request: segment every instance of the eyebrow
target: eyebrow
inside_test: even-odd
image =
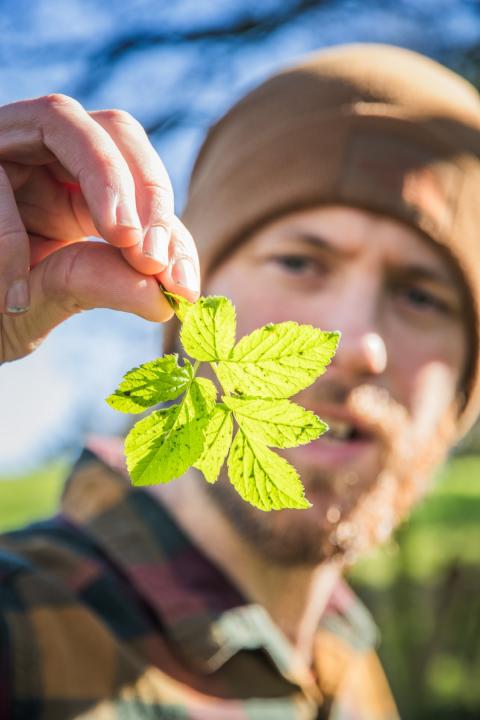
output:
[[[317,249],[325,250],[333,255],[342,255],[347,256],[353,254],[342,248],[340,248],[323,236],[303,231],[297,231],[296,229],[295,234],[298,239],[311,246]]]
[[[412,278],[436,283],[452,290],[458,290],[455,279],[442,269],[429,267],[414,263],[401,263],[395,268],[397,272],[406,273]],[[295,231],[297,238],[315,249],[324,251],[334,256],[339,256],[348,257],[354,254],[354,250],[351,251],[344,248],[340,247],[323,236],[303,231]]]
[[[411,277],[419,280],[423,280],[436,283],[445,287],[455,290],[457,286],[453,279],[449,277],[446,273],[440,270],[430,268],[420,265],[407,265],[401,267],[401,271],[407,273]]]

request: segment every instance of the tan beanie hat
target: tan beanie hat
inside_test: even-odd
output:
[[[474,87],[438,63],[410,51],[385,45],[349,45],[311,54],[295,65],[274,76],[249,93],[210,129],[194,166],[183,220],[198,245],[204,279],[219,262],[254,229],[284,213],[320,204],[340,204],[368,209],[399,219],[423,232],[446,249],[456,262],[471,297],[473,316],[472,358],[466,390],[467,399],[458,428],[461,434],[474,422],[480,408],[480,362],[478,350],[480,331],[480,100]]]

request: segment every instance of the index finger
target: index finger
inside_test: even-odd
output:
[[[143,244],[124,249],[123,253],[128,262],[137,270],[146,274],[154,274],[163,271],[169,263],[169,247],[174,216],[174,207],[173,192],[169,176],[160,157],[152,145],[143,127],[129,113],[117,110],[91,112],[92,118],[104,128],[113,139],[127,163],[135,183],[138,210],[144,231]]]
[[[174,215],[173,194],[169,177],[161,159],[149,140],[142,126],[130,114],[120,111],[101,111],[92,113],[92,117],[107,130],[116,143],[129,166],[136,185],[137,203],[145,233],[142,247],[138,245],[122,249],[122,253],[128,262],[137,270],[145,274],[155,274],[169,291],[182,295],[192,301],[197,300],[200,289],[200,278],[198,254],[193,238],[178,218]]]
[[[33,164],[42,164],[55,157],[79,184],[94,223],[100,235],[112,244],[122,248],[142,241],[142,229],[136,206],[135,184],[127,163],[114,141],[102,127],[94,121],[77,101],[62,95],[51,95],[45,97],[16,103],[0,108],[0,158]]]

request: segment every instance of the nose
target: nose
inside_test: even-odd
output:
[[[388,361],[386,345],[384,339],[380,333],[371,330],[364,332],[353,332],[347,328],[342,331],[340,343],[337,352],[333,361],[334,366],[351,374],[365,376],[376,376],[381,374],[386,370]]]
[[[361,357],[367,371],[372,374],[380,374],[385,371],[387,364],[387,352],[385,342],[382,336],[376,332],[369,332],[362,335],[359,339]]]
[[[333,360],[332,365],[350,375],[366,377],[377,376],[381,374],[386,370],[388,362],[387,348],[384,333],[380,327],[378,305],[365,295],[356,298],[356,302],[348,302],[346,312],[336,319],[338,323],[334,326],[341,331],[341,338],[337,352]]]
[[[353,334],[346,330],[342,331],[340,343],[332,364],[334,366],[353,375],[370,376],[376,376],[381,374],[386,370],[388,361],[386,345],[382,335],[377,332],[371,331],[363,333]]]

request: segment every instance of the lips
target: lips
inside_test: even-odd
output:
[[[352,442],[369,441],[373,440],[372,432],[367,430],[363,425],[353,418],[347,419],[340,419],[329,416],[323,413],[322,418],[330,428],[323,437],[323,439],[332,442]]]
[[[311,410],[330,426],[328,430],[316,440],[308,444],[287,451],[293,463],[297,462],[305,462],[334,471],[348,469],[369,458],[368,463],[372,462],[377,456],[381,441],[374,427],[369,425],[361,418],[349,410],[345,405],[321,404],[316,404],[313,406],[309,405],[307,409]]]
[[[343,441],[352,439],[356,431],[355,427],[350,423],[342,421],[332,420],[334,419],[324,418],[325,422],[327,422],[329,429],[324,438],[328,440]]]

